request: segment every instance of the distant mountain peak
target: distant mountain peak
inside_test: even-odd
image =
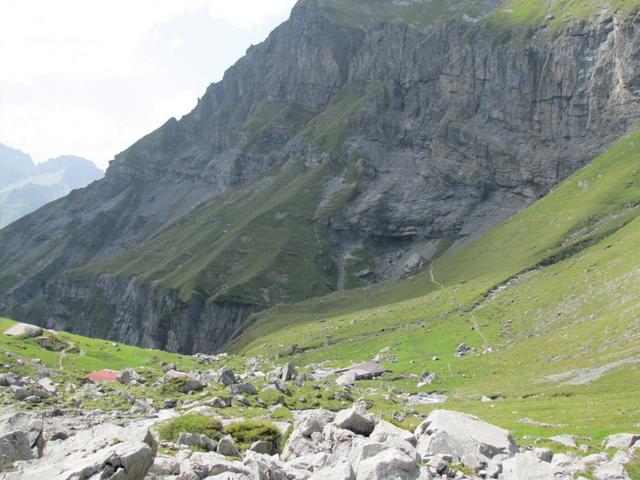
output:
[[[0,144],[0,229],[10,223],[50,202],[67,194],[72,190],[83,187],[102,177],[104,173],[93,162],[81,157],[70,155],[65,155],[50,159],[45,163],[35,164],[29,155],[19,150]]]

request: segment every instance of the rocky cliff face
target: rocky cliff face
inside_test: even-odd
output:
[[[35,322],[143,345],[182,351],[213,351],[225,342],[251,311],[343,288],[417,273],[434,256],[498,223],[541,196],[625,132],[639,112],[640,48],[639,23],[612,12],[559,29],[505,29],[466,15],[426,27],[398,19],[359,25],[343,21],[331,1],[304,0],[297,5],[290,18],[228,71],[222,81],[211,86],[190,115],[172,120],[116,157],[102,181],[78,191],[0,232],[0,306],[3,313]],[[486,2],[481,5],[487,14],[495,5]]]

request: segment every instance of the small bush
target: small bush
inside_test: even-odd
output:
[[[267,388],[259,392],[259,397],[265,405],[270,406],[275,405],[280,403],[284,403],[284,395],[280,391],[271,388]]]
[[[188,379],[187,377],[178,377],[170,379],[167,383],[162,384],[159,389],[159,393],[163,396],[168,396],[175,395],[181,393],[182,389],[185,385]]]
[[[245,420],[231,425],[226,428],[225,432],[232,437],[237,447],[241,450],[245,450],[251,446],[255,441],[261,440],[270,441],[277,445],[280,434],[276,426],[270,422],[259,420]]]
[[[68,343],[62,339],[54,335],[47,335],[36,338],[35,341],[39,346],[49,351],[58,352],[62,351],[69,347]]]
[[[271,413],[271,417],[276,420],[289,420],[293,419],[293,415],[289,409],[285,407],[278,407]]]
[[[176,442],[180,433],[184,432],[198,434],[203,434],[213,439],[217,439],[221,437],[222,426],[221,422],[217,419],[200,414],[187,414],[171,420],[159,427],[159,433],[160,439],[173,442]]]

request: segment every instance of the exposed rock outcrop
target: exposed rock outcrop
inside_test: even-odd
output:
[[[289,19],[227,72],[221,82],[210,86],[194,110],[179,121],[174,118],[115,158],[103,180],[57,201],[0,232],[0,311],[13,317],[84,334],[184,352],[215,351],[243,326],[248,314],[277,303],[296,301],[337,289],[418,273],[436,252],[482,232],[542,196],[624,133],[640,112],[639,21],[611,12],[552,31],[545,29],[496,30],[491,23],[454,18],[425,27],[398,20],[359,24],[345,21],[323,0],[302,0]],[[501,2],[484,2],[493,9]]]

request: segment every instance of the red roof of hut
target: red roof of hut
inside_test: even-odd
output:
[[[119,372],[111,370],[104,369],[104,370],[97,371],[90,374],[86,377],[91,381],[97,383],[108,383],[115,382],[119,373]]]

